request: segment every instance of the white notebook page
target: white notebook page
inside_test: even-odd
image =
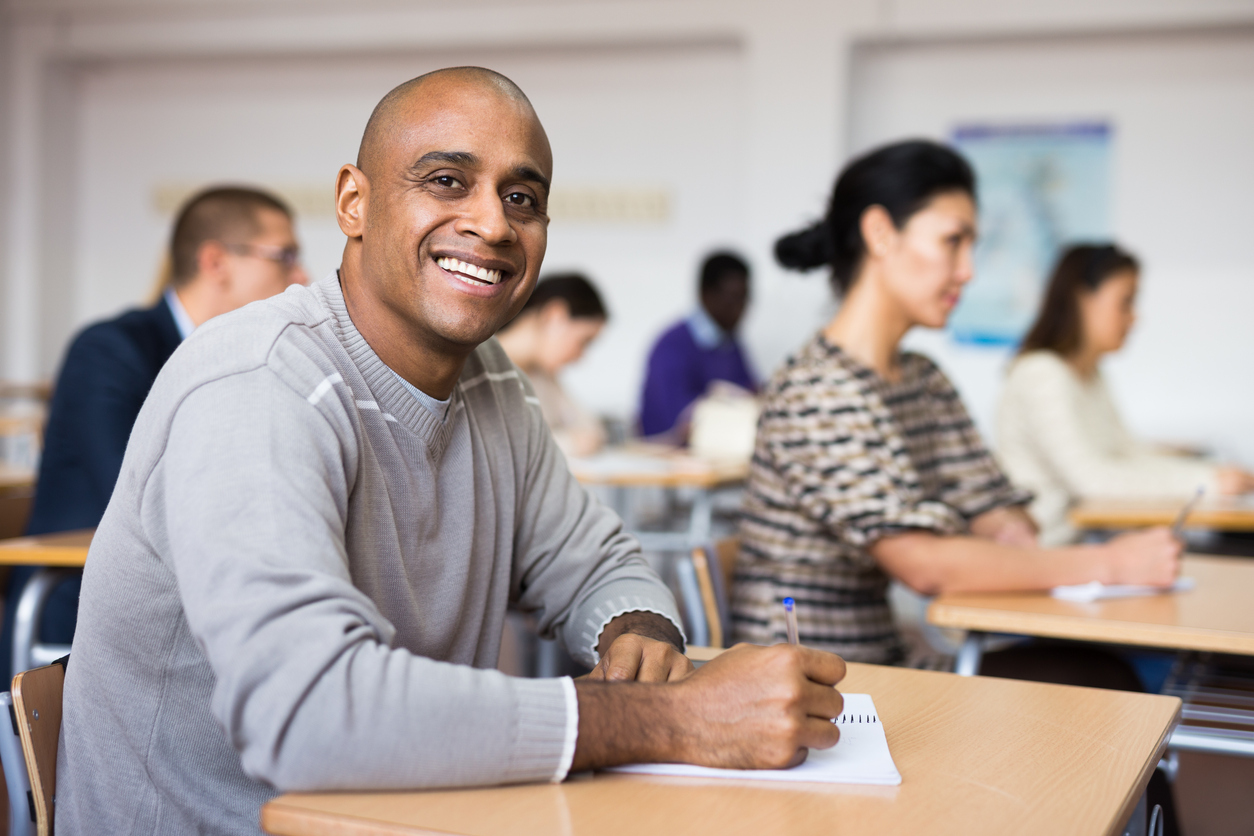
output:
[[[797,767],[778,770],[720,769],[681,764],[640,764],[618,767],[612,771],[646,774],[750,780],[888,785],[895,786],[902,782],[891,756],[884,732],[870,694],[844,694],[844,707],[842,716],[836,720],[842,734],[836,746],[826,750],[811,749],[806,761]]]

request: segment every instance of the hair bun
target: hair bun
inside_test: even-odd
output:
[[[804,271],[829,264],[833,257],[835,250],[828,225],[823,220],[806,229],[783,236],[776,242],[774,250],[777,261],[785,268]]]

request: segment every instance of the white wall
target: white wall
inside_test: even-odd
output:
[[[956,124],[976,122],[1053,122],[1097,117],[1113,124],[1113,225],[1117,239],[1141,257],[1144,266],[1137,327],[1126,349],[1107,363],[1107,374],[1131,425],[1148,436],[1207,443],[1226,456],[1254,462],[1254,329],[1248,322],[1254,307],[1254,203],[1254,28],[1199,33],[1134,34],[875,46],[857,50],[851,108],[851,146],[856,152],[890,139],[920,134],[944,139]],[[989,428],[1007,352],[956,345],[940,334],[916,334],[912,342],[935,356],[956,380],[982,427]]]
[[[1237,165],[1249,132],[1247,43],[1239,33],[1254,25],[1254,5],[1246,0],[925,0],[479,0],[454,6],[429,0],[361,0],[350,5],[313,0],[0,0],[10,13],[0,39],[8,73],[0,73],[7,224],[0,231],[0,360],[3,377],[25,379],[51,374],[74,327],[148,295],[169,219],[153,209],[153,188],[212,179],[253,179],[306,196],[329,188],[336,166],[352,157],[368,108],[391,85],[438,64],[481,62],[514,76],[533,98],[554,142],[557,186],[662,188],[672,197],[670,219],[655,225],[554,221],[547,267],[584,267],[601,282],[615,315],[610,330],[568,382],[595,407],[627,418],[633,410],[645,348],[659,328],[690,305],[696,263],[710,246],[739,245],[755,265],[755,302],[744,330],[758,368],[768,373],[831,313],[824,280],[785,273],[770,262],[776,236],[818,215],[846,149],[907,132],[944,133],[956,113],[983,117],[1079,111],[1119,115],[1119,232],[1149,263],[1144,327],[1112,373],[1137,419],[1167,376],[1187,370],[1186,392],[1215,408],[1198,416],[1183,396],[1150,412],[1137,426],[1156,434],[1202,438],[1237,451],[1249,422],[1248,388],[1233,384],[1245,366],[1222,368],[1223,357],[1241,357],[1241,310],[1233,301],[1248,273],[1233,226],[1242,216],[1239,204],[1186,237],[1151,208],[1160,189],[1192,205],[1217,205],[1214,171],[1227,153]],[[982,416],[988,412],[997,359],[962,357],[942,345],[936,348]],[[341,244],[330,215],[304,211],[299,229],[315,276],[334,266]],[[1194,321],[1232,325],[1159,338],[1153,331],[1184,306]],[[1229,351],[1204,369],[1175,346],[1201,344],[1204,336]],[[1207,145],[1204,189],[1190,172],[1198,139]],[[1079,55],[1074,71],[1055,72],[1050,56]],[[1179,105],[1188,118],[1172,121],[1156,112]],[[1096,60],[1113,43],[1120,60]],[[1172,36],[1181,26],[1210,34]],[[1190,293],[1192,279],[1211,294]]]

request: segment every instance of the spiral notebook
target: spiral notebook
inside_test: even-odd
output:
[[[901,784],[901,777],[891,757],[884,730],[869,694],[844,694],[844,710],[835,721],[842,733],[836,746],[825,750],[811,749],[804,763],[796,767],[781,770],[721,769],[681,764],[639,764],[617,767],[613,771],[641,774],[770,781],[886,785],[893,786]]]

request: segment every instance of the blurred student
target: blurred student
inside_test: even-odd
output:
[[[189,199],[177,216],[169,245],[170,284],[154,307],[127,311],[117,317],[88,326],[73,339],[57,378],[46,428],[33,507],[26,532],[35,535],[98,526],[117,481],[132,427],[157,374],[181,342],[208,319],[281,292],[290,284],[306,282],[293,229],[291,211],[278,197],[250,188],[228,187],[205,190]],[[80,578],[65,582],[48,601],[38,633],[44,642],[69,643],[73,636]],[[0,649],[0,670],[8,670],[13,612],[24,581],[32,570],[18,568],[11,577]]]
[[[531,380],[543,414],[560,449],[568,456],[587,456],[596,452],[606,443],[605,430],[600,420],[569,397],[556,377],[564,367],[579,360],[606,323],[608,315],[600,295],[588,279],[579,273],[553,274],[540,280],[520,313],[496,336],[507,355]]]
[[[1039,590],[1091,581],[1169,585],[1176,576],[1181,546],[1165,527],[1126,535],[1102,545],[1042,550],[1024,507],[1031,495],[1012,486],[987,450],[952,384],[928,357],[900,350],[901,339],[914,327],[942,328],[972,277],[972,248],[977,234],[974,174],[964,159],[948,148],[924,140],[882,147],[852,162],[837,179],[826,218],[776,243],[780,264],[801,271],[826,266],[842,304],[830,323],[780,369],[767,385],[740,525],[742,548],[734,584],[733,617],[736,638],[764,645],[784,640],[783,596],[795,597],[802,644],[839,653],[848,660],[887,664],[906,662],[908,650],[894,622],[886,594],[892,577],[924,595],[963,591]]]
[[[652,348],[648,359],[640,413],[641,432],[645,437],[673,432],[683,436],[690,406],[705,394],[713,381],[726,381],[749,391],[756,391],[756,381],[735,333],[747,307],[750,294],[750,272],[747,263],[736,254],[720,251],[708,257],[702,265],[699,288],[700,304],[692,314],[663,333]]]
[[[1131,435],[1124,426],[1099,368],[1103,356],[1121,349],[1135,320],[1135,302],[1139,281],[1139,264],[1133,256],[1113,245],[1079,245],[1065,250],[1051,277],[1038,318],[1026,336],[1009,373],[997,415],[998,457],[1015,483],[1031,490],[1036,497],[1029,509],[1041,530],[1041,542],[1059,544],[1074,540],[1075,533],[1066,520],[1068,507],[1081,500],[1099,497],[1136,497],[1187,496],[1201,485],[1211,495],[1254,491],[1254,475],[1235,467],[1226,467],[1158,450]]]

